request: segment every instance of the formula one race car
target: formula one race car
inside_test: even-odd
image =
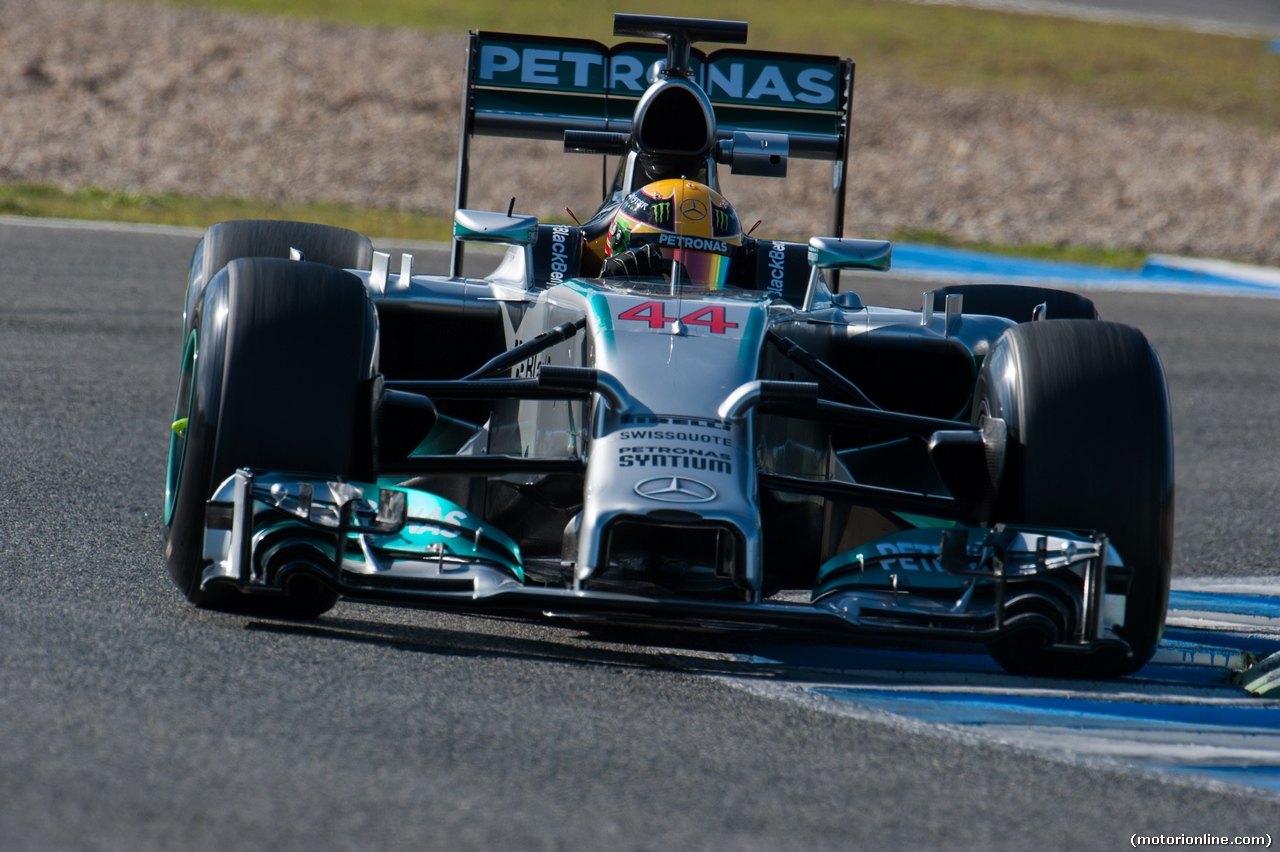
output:
[[[468,47],[452,275],[415,275],[407,254],[397,275],[363,235],[301,222],[237,221],[211,227],[192,258],[165,502],[166,564],[180,591],[197,606],[314,618],[340,599],[609,623],[778,631],[788,635],[980,643],[1014,673],[1115,677],[1141,668],[1159,644],[1168,597],[1173,522],[1171,424],[1162,364],[1139,330],[1099,320],[1089,299],[1041,288],[968,285],[927,293],[920,311],[868,307],[833,281],[841,270],[888,270],[888,242],[841,238],[853,63],[839,58],[728,49],[704,55],[695,42],[746,43],[746,23],[618,14],[614,34],[666,41],[606,45],[574,39],[473,32]],[[617,170],[597,215],[581,225],[541,224],[532,217],[465,208],[474,134],[563,140],[566,150],[617,157]],[[798,242],[752,239],[719,189],[717,170],[782,178],[793,156],[834,162],[834,235]],[[506,259],[483,280],[460,275],[464,242],[506,243]]]

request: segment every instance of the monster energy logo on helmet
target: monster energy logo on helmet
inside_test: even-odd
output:
[[[715,230],[719,232],[729,231],[732,226],[732,217],[728,211],[715,206],[713,209],[714,223]]]
[[[664,179],[638,189],[623,200],[610,228],[605,249],[611,254],[634,250],[643,243],[668,248],[706,252],[730,256],[743,242],[741,226],[735,211],[720,194],[706,185],[686,179]]]

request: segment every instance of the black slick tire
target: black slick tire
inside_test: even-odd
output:
[[[997,284],[970,284],[949,286],[934,291],[934,311],[944,311],[947,295],[963,295],[963,313],[1002,317],[1020,323],[1032,321],[1034,309],[1043,304],[1045,308],[1045,318],[1050,320],[1067,319],[1100,319],[1094,303],[1090,299],[1072,292],[1032,286]]]
[[[233,260],[251,257],[266,257],[289,259],[291,248],[301,251],[306,261],[344,269],[370,270],[372,264],[373,248],[369,238],[353,230],[321,224],[278,220],[235,220],[218,223],[208,228],[193,253],[184,308],[184,341],[194,325],[194,311],[204,288],[220,270]]]
[[[377,369],[377,325],[373,307],[361,281],[349,273],[326,265],[265,258],[237,259],[218,272],[205,288],[195,311],[196,323],[185,344],[174,420],[165,503],[165,558],[170,577],[183,595],[196,606],[292,617],[313,617],[332,607],[338,596],[317,582],[299,579],[284,597],[252,598],[230,590],[202,589],[205,506],[214,489],[237,468],[245,467],[369,480],[375,475],[374,417],[381,384]]]
[[[1007,330],[986,358],[975,392],[975,423],[985,414],[1004,418],[1009,427],[1008,454],[996,501],[995,521],[1065,529],[1089,529],[1107,533],[1129,572],[1124,625],[1116,631],[1132,648],[1132,656],[1104,649],[1091,654],[1056,652],[1014,639],[992,645],[992,654],[1006,669],[1023,674],[1081,677],[1117,677],[1139,670],[1152,656],[1162,635],[1170,585],[1173,529],[1173,459],[1171,422],[1165,377],[1158,356],[1141,332],[1127,325],[1087,320],[1024,323]]]

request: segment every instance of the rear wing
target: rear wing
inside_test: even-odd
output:
[[[611,47],[591,40],[471,31],[468,40],[455,209],[465,209],[468,195],[470,142],[474,135],[512,137],[561,141],[568,130],[629,134],[635,108],[651,82],[650,68],[668,57],[668,47],[660,43],[625,42]],[[846,58],[729,48],[707,53],[689,48],[688,61],[692,81],[706,93],[714,110],[718,139],[731,140],[738,131],[787,135],[790,157],[833,161],[833,236],[843,235],[849,121],[855,62]]]

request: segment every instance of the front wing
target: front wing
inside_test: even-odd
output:
[[[1031,625],[1047,611],[1062,611],[1072,628],[1053,648],[1089,654],[1106,645],[1128,650],[1112,628],[1121,625],[1124,597],[1107,593],[1107,573],[1125,569],[1118,553],[1102,535],[1072,531],[1006,527],[908,531],[842,555],[826,564],[808,601],[784,594],[758,602],[657,597],[535,585],[524,574],[518,545],[503,533],[441,497],[399,485],[344,482],[241,469],[223,483],[207,505],[204,588],[225,584],[250,595],[284,595],[295,581],[322,583],[349,599],[434,609],[656,624],[676,623],[710,629],[768,629],[875,636],[890,635],[988,643]],[[1078,589],[1074,602],[1062,589]]]

